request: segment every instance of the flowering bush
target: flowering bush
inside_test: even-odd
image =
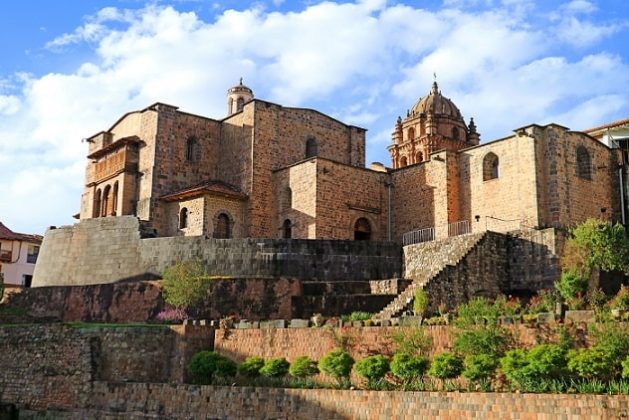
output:
[[[157,314],[155,318],[159,321],[166,322],[181,322],[189,317],[184,309],[173,308],[165,309],[161,311]]]

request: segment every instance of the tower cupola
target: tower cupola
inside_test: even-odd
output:
[[[231,87],[228,91],[227,100],[228,112],[228,116],[238,112],[242,111],[244,104],[254,99],[253,91],[247,86],[243,85],[243,81],[242,77],[241,77],[238,85]]]

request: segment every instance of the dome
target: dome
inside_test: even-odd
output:
[[[421,98],[413,107],[411,111],[410,116],[420,115],[422,113],[431,113],[437,115],[452,117],[458,119],[462,119],[461,113],[455,104],[449,99],[441,95],[438,88],[437,82],[435,81],[432,86],[431,92],[426,96]]]
[[[240,78],[239,84],[232,87],[228,90],[228,94],[241,93],[247,93],[253,96],[253,92],[252,89],[245,85],[243,85],[243,80],[244,79]]]

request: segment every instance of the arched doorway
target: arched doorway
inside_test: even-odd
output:
[[[354,226],[354,240],[371,240],[371,227],[369,221],[365,218],[359,218],[356,222]]]
[[[231,238],[231,221],[229,216],[225,213],[221,213],[217,216],[216,221],[214,234],[214,238],[221,239],[227,239]]]
[[[282,229],[282,236],[284,239],[288,239],[292,238],[292,225],[291,220],[287,219],[283,222]]]

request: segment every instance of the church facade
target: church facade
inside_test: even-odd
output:
[[[474,120],[466,123],[454,102],[442,95],[437,84],[395,123],[390,147],[391,168],[378,164],[365,167],[365,130],[310,109],[286,107],[254,98],[253,91],[241,83],[228,90],[227,102],[228,116],[219,120],[187,113],[162,102],[124,115],[109,129],[90,137],[85,187],[81,203],[80,219],[132,214],[151,224],[157,236],[204,236],[214,238],[275,238],[389,240],[415,242],[483,230],[507,231],[524,228],[568,227],[594,216],[624,222],[625,214],[627,119],[581,133],[555,124],[542,126],[534,124],[516,129],[511,136],[482,144]]]

